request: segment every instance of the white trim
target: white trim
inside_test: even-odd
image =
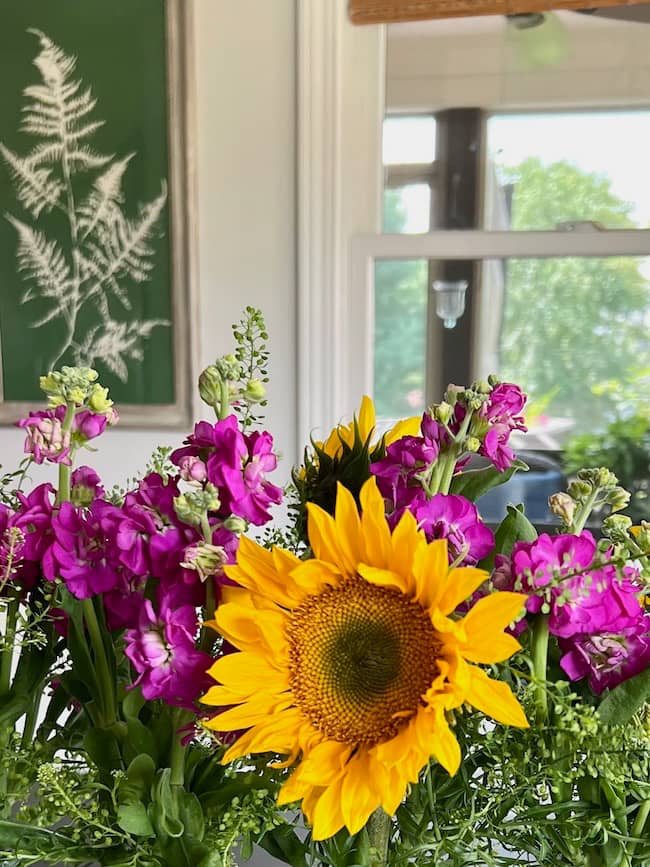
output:
[[[385,27],[354,28],[348,20],[346,0],[298,0],[298,442],[305,442],[316,428],[322,433],[354,409],[361,396],[346,389],[349,367],[358,353],[348,353],[358,324],[349,318],[346,301],[355,289],[348,284],[350,239],[353,235],[380,230],[382,182],[381,129],[384,112]]]
[[[413,235],[360,235],[351,239],[349,264],[350,270],[349,285],[356,289],[350,293],[349,318],[357,325],[346,352],[351,361],[345,386],[345,394],[372,394],[373,378],[374,293],[375,260],[387,259],[483,260],[513,258],[644,256],[650,257],[650,230],[610,230],[586,232],[552,231],[456,231],[452,230]]]

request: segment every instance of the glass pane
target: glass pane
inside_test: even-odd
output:
[[[592,258],[524,259],[483,263],[477,341],[479,363],[477,373],[482,379],[493,370],[506,380],[515,381],[529,393],[531,405],[527,416],[531,433],[525,437],[525,448],[561,449],[572,434],[602,432],[615,419],[648,412],[650,382],[650,260],[628,257],[599,259]]]
[[[495,115],[488,120],[488,170],[486,176],[486,227],[493,229],[551,229],[564,222],[595,221],[607,228],[645,228],[650,226],[650,186],[644,182],[650,146],[650,111],[601,111]]]
[[[408,164],[422,164],[434,162],[435,156],[435,118],[431,116],[402,116],[385,118],[383,125],[383,163],[387,165]]]
[[[424,183],[417,183],[386,189],[384,195],[383,231],[389,233],[427,233],[430,228],[431,200],[431,187]]]
[[[378,419],[387,421],[422,413],[425,403],[428,264],[423,260],[377,261],[375,268],[374,395]]]

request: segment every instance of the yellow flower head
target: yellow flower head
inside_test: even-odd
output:
[[[355,425],[356,425],[361,443],[368,443],[376,427],[376,414],[372,399],[364,394],[358,415],[348,424],[339,424],[331,432],[325,442],[316,444],[330,457],[337,458],[343,454],[345,445],[350,449],[354,448],[356,438]],[[385,436],[385,444],[388,445],[400,438],[407,435],[418,435],[420,428],[421,417],[417,416],[399,421]]]
[[[446,540],[428,542],[411,514],[406,512],[391,534],[384,513],[384,503],[373,478],[361,488],[361,516],[351,493],[339,484],[335,517],[309,503],[309,539],[315,558],[304,562],[278,547],[271,552],[242,537],[237,564],[225,570],[242,587],[228,589],[214,626],[241,651],[218,659],[209,672],[218,684],[203,698],[206,705],[231,706],[208,723],[216,731],[248,730],[225,752],[224,762],[258,751],[287,755],[297,765],[279,793],[280,805],[300,800],[317,840],[328,838],[344,826],[354,835],[379,805],[391,815],[432,755],[453,775],[461,763],[460,747],[448,724],[446,712],[468,703],[500,722],[523,727],[528,725],[522,709],[506,684],[492,679],[477,665],[503,661],[520,648],[518,642],[503,630],[521,612],[526,596],[502,591],[483,598],[463,617],[451,617],[457,606],[474,592],[487,576],[482,570],[466,567],[449,570]]]

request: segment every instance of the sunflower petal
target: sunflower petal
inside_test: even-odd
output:
[[[361,523],[357,504],[351,492],[339,482],[337,486],[337,491],[335,515],[335,521],[338,537],[339,548],[344,560],[346,574],[351,575],[355,573],[358,565],[362,558],[361,535]]]
[[[446,615],[454,611],[458,605],[472,595],[488,577],[488,572],[471,567],[459,567],[448,573],[445,587],[438,601],[438,605],[442,612]]]
[[[525,728],[529,726],[527,719],[521,706],[508,685],[500,681],[493,680],[481,669],[470,665],[470,687],[467,693],[467,701],[483,713],[504,724]]]
[[[385,439],[385,445],[387,446],[406,436],[418,436],[420,433],[422,418],[421,416],[414,416],[397,422],[386,434]]]
[[[312,838],[316,841],[327,839],[332,836],[344,826],[344,821],[341,809],[341,794],[343,781],[340,777],[336,782],[326,788],[315,803],[311,812]]]
[[[357,422],[361,440],[364,444],[372,434],[374,430],[376,422],[376,415],[373,400],[365,394],[362,399]]]
[[[435,727],[431,742],[431,752],[439,763],[444,767],[451,776],[455,775],[460,765],[461,759],[460,747],[450,728],[443,711],[439,710],[435,710]]]
[[[307,505],[308,517],[308,534],[311,547],[315,558],[335,566],[337,570],[345,572],[345,564],[338,543],[337,527],[332,516],[310,501]]]
[[[359,564],[358,571],[359,575],[370,583],[382,587],[393,588],[403,592],[407,592],[407,587],[405,587],[405,580],[400,574],[386,569],[381,569],[363,564]]]
[[[339,778],[344,771],[345,765],[353,750],[353,745],[331,740],[327,740],[318,745],[305,756],[298,770],[300,778],[311,785],[323,786],[329,785]]]
[[[482,662],[494,662],[503,660],[520,648],[517,642],[501,641],[503,630],[523,612],[526,596],[522,594],[503,591],[491,594],[479,600],[459,623],[463,627],[467,637],[467,646],[473,655],[481,655]],[[507,648],[510,648],[510,654],[503,656]],[[489,652],[494,648],[494,656]]]
[[[418,548],[414,556],[413,571],[416,587],[415,600],[425,608],[436,606],[446,587],[449,568],[447,548],[447,541],[442,539]]]
[[[379,805],[383,786],[374,785],[374,781],[371,776],[371,762],[366,752],[354,757],[350,762],[342,782],[341,797],[341,811],[344,822],[350,834],[356,834],[364,827],[369,817]]]
[[[375,478],[371,477],[363,486],[360,493],[360,499],[362,510],[361,518],[362,530],[362,537],[365,549],[365,555],[362,560],[379,568],[386,568],[389,562],[392,548],[391,543],[391,536],[385,516],[385,506],[383,498],[378,489]]]
[[[267,648],[281,666],[287,657],[288,647],[286,636],[286,627],[287,617],[279,608],[274,611],[265,609],[261,610],[251,607],[247,607],[234,603],[221,604],[217,610],[214,621],[220,634],[233,644],[239,648],[263,655]]]

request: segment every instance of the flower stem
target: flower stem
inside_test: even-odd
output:
[[[228,381],[222,377],[220,384],[219,410],[218,415],[218,420],[223,420],[228,416],[230,408],[230,394]]]
[[[10,598],[7,603],[6,608],[6,621],[5,630],[3,638],[3,647],[0,662],[0,696],[6,695],[10,691],[11,677],[11,671],[14,652],[14,642],[16,631],[16,625],[18,613],[18,600],[15,598]]]
[[[370,817],[367,823],[366,828],[370,844],[375,853],[373,860],[370,863],[369,867],[387,867],[388,863],[388,851],[390,839],[391,825],[391,817],[386,814],[381,807],[378,807]]]
[[[641,802],[638,812],[631,831],[631,836],[635,838],[642,838],[642,836],[646,822],[650,813],[650,797]],[[636,839],[630,843],[628,853],[631,862],[636,848]]]
[[[183,787],[184,783],[185,759],[187,747],[182,741],[179,731],[192,717],[188,712],[181,708],[176,708],[172,713],[172,741],[170,753],[170,766],[171,772],[170,781],[171,785]]]
[[[548,720],[548,702],[546,688],[547,661],[549,638],[549,616],[540,614],[537,618],[533,627],[532,650],[533,671],[536,683],[536,695],[535,699],[536,711],[536,723],[541,726]]]
[[[56,500],[56,505],[70,500],[71,491],[70,487],[71,467],[63,463],[59,463],[59,467],[58,490]],[[71,429],[75,414],[75,404],[69,401],[66,406],[66,411],[62,425],[62,433],[64,437]]]
[[[582,531],[596,503],[597,497],[600,489],[596,486],[594,486],[593,490],[585,502],[576,514],[572,523],[571,532],[576,535],[579,535]]]
[[[104,704],[103,710],[105,715],[104,724],[108,728],[116,722],[116,703],[114,691],[115,684],[111,673],[98,619],[92,599],[82,599],[82,606],[83,613],[90,637],[95,659],[96,669],[100,682],[101,693]]]

